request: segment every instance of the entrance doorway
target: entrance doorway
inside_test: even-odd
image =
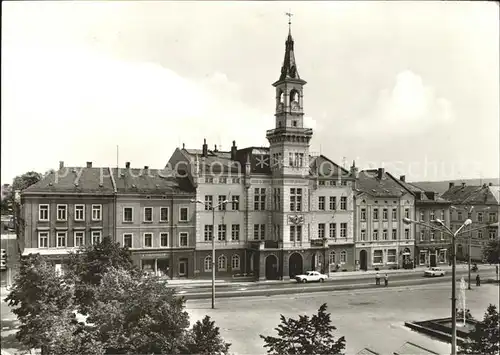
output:
[[[367,251],[365,250],[361,250],[360,253],[360,269],[366,271],[367,269]]]
[[[279,275],[278,274],[278,260],[276,256],[274,255],[269,255],[266,257],[265,264],[266,265],[265,272],[265,276],[267,280],[277,280]]]
[[[430,252],[430,267],[436,267],[437,265],[436,251],[434,250]]]
[[[299,275],[303,273],[303,261],[302,256],[298,253],[293,253],[290,255],[289,262],[289,274],[290,278],[294,278],[297,275]]]
[[[179,277],[186,277],[187,275],[188,261],[185,259],[180,259],[179,262],[179,267],[178,271]]]

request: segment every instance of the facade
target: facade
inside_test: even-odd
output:
[[[414,219],[415,208],[413,192],[403,185],[394,177],[383,169],[364,170],[360,172],[356,185],[355,205],[354,218],[356,227],[355,236],[355,248],[356,268],[360,270],[379,269],[393,269],[412,266],[414,257],[414,228],[403,223],[405,217]]]
[[[38,182],[24,190],[21,196],[20,249],[23,256],[33,253],[38,253],[52,259],[57,269],[61,269],[68,252],[77,250],[80,246],[92,244],[100,241],[105,236],[114,236],[115,219],[114,200],[114,192],[115,188],[109,168],[100,168],[92,167],[92,163],[88,162],[86,167],[66,167],[62,161],[58,171],[53,171]]]
[[[439,264],[445,264],[450,262],[451,252],[451,239],[448,234],[433,230],[424,226],[414,224],[415,234],[415,259],[416,265],[431,267],[439,266]],[[401,175],[400,179],[401,183],[414,193],[415,199],[415,220],[423,222],[431,225],[433,220],[439,219],[443,221],[447,227],[450,227],[450,210],[451,202],[441,197],[437,192],[431,191],[426,191],[410,183],[405,183],[405,177]]]
[[[194,207],[190,202],[195,196],[193,187],[188,180],[172,176],[171,172],[146,168],[142,169],[133,169],[127,161],[125,169],[113,169],[113,174],[116,184],[116,240],[123,246],[129,247],[135,264],[147,272],[171,278],[179,278],[194,277],[195,263],[194,255],[195,241],[195,230]]]
[[[331,272],[339,270],[352,270],[354,266],[353,219],[353,186],[356,177],[324,156],[312,156],[309,151],[309,144],[313,131],[303,125],[303,88],[306,83],[298,74],[294,56],[294,42],[290,32],[285,45],[285,56],[279,80],[274,83],[276,103],[275,114],[275,128],[265,132],[270,146],[238,149],[234,141],[230,151],[209,150],[205,140],[202,149],[176,149],[168,163],[168,167],[181,174],[186,174],[196,188],[196,198],[199,202],[194,205],[196,216],[196,257],[198,268],[194,273],[202,277],[211,277],[211,258],[212,238],[216,238],[216,275],[230,277],[250,275],[260,279],[276,279],[292,277],[308,270]],[[230,202],[226,205],[220,203],[226,200]],[[211,206],[217,207],[213,212]]]
[[[457,258],[463,260],[468,259],[469,252],[472,261],[481,261],[483,248],[489,240],[498,238],[498,218],[500,211],[500,187],[491,184],[479,186],[467,186],[464,182],[459,187],[450,182],[449,189],[441,196],[452,202],[450,213],[451,220],[450,227],[455,232],[464,222],[469,217],[472,221],[471,229],[475,229],[484,226],[484,228],[462,235],[457,242]]]

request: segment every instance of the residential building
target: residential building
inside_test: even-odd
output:
[[[352,270],[354,265],[353,222],[353,185],[356,177],[326,157],[311,154],[309,148],[313,130],[304,126],[304,99],[303,88],[306,82],[299,76],[294,56],[294,40],[289,32],[285,45],[285,56],[279,80],[274,83],[276,103],[275,112],[275,128],[266,131],[270,147],[250,147],[238,149],[234,141],[230,151],[209,150],[205,140],[201,150],[182,147],[175,150],[168,163],[169,168],[186,175],[196,188],[196,199],[202,202],[193,205],[196,215],[196,256],[198,269],[194,272],[201,277],[211,277],[212,238],[215,238],[217,276],[251,275],[260,279],[275,279],[292,277],[307,270],[333,271],[338,270]],[[219,206],[213,214],[210,206]],[[220,204],[226,200],[230,202],[225,206]]]
[[[415,259],[416,265],[423,266],[433,267],[448,263],[451,256],[451,238],[449,234],[417,224],[413,224],[415,240]],[[405,181],[405,176],[401,176],[400,179],[401,184],[413,192],[415,199],[415,220],[422,222],[428,225],[433,225],[433,221],[439,219],[443,221],[447,227],[450,227],[450,208],[451,202],[441,197],[437,192],[431,191],[426,191],[415,185]]]
[[[115,220],[114,199],[115,186],[111,176],[111,169],[92,167],[92,162],[87,162],[86,167],[65,167],[61,161],[59,169],[48,174],[41,180],[24,190],[21,195],[21,215],[19,239],[21,256],[38,253],[45,256],[52,260],[57,270],[61,270],[69,252],[77,250],[80,246],[96,243],[106,236],[114,237]]]
[[[450,227],[455,232],[464,222],[468,218],[472,219],[471,229],[475,229],[483,226],[483,229],[475,230],[462,235],[457,241],[457,259],[467,260],[470,251],[471,260],[480,262],[483,258],[482,252],[484,247],[489,240],[498,238],[498,218],[500,210],[500,186],[496,186],[491,184],[479,186],[468,186],[463,182],[459,187],[450,182],[449,189],[441,196],[452,203],[450,214],[451,220]]]
[[[160,276],[166,276],[170,278],[193,278],[196,267],[194,255],[195,241],[195,230],[194,207],[189,201],[195,198],[194,188],[187,178],[174,177],[171,171],[152,169],[146,166],[142,169],[129,167],[131,162],[127,162],[124,169],[113,169],[113,176],[116,183],[116,239],[123,246],[128,247],[131,252],[134,263],[145,271]]]
[[[356,184],[355,207],[354,218],[356,227],[354,240],[355,244],[356,267],[361,270],[376,269],[387,269],[405,267],[410,267],[414,257],[414,228],[403,223],[403,217],[414,219],[415,210],[414,196],[411,190],[400,184],[398,180],[383,168],[360,171]]]

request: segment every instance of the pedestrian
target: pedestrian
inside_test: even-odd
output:
[[[388,274],[386,273],[384,277],[384,281],[386,288],[388,285]]]
[[[380,274],[377,272],[375,277],[376,285],[380,285]]]
[[[481,280],[479,274],[477,274],[476,279],[476,286],[480,286]]]

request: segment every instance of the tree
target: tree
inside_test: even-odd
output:
[[[95,286],[99,285],[104,274],[111,268],[123,269],[133,273],[138,273],[139,271],[133,264],[130,253],[126,248],[120,247],[119,243],[114,243],[109,237],[105,237],[102,242],[84,247],[77,252],[69,254],[68,272],[66,278],[68,282],[75,285],[75,293],[76,301],[80,313],[87,315],[89,307],[92,307],[94,298],[93,293]]]
[[[101,341],[106,346],[106,353],[115,354],[177,354],[181,352],[188,340],[187,329],[189,325],[188,315],[184,308],[185,299],[175,296],[175,291],[161,283],[156,276],[146,278],[123,269],[117,269],[112,267],[103,276],[99,286],[94,286],[94,304],[89,310],[89,315],[87,319],[98,333]]]
[[[317,313],[310,318],[306,315],[300,316],[298,320],[291,318],[287,319],[282,315],[280,316],[281,324],[275,329],[278,333],[278,337],[260,335],[265,344],[264,346],[269,354],[279,355],[290,354],[342,354],[345,347],[345,338],[342,336],[336,341],[332,333],[337,328],[331,324],[331,314],[326,312],[326,303],[321,305]]]
[[[477,322],[475,329],[471,332],[466,340],[460,347],[459,354],[475,354],[498,355],[499,351],[499,343],[500,339],[499,332],[500,332],[499,315],[496,306],[490,303],[484,315],[483,321]]]
[[[187,343],[183,353],[188,354],[214,355],[217,354],[228,354],[229,352],[230,343],[226,343],[222,338],[219,331],[219,327],[215,327],[215,322],[211,320],[209,316],[205,316],[202,321],[198,321],[194,324],[192,329],[188,331]]]
[[[496,238],[495,239],[489,240],[484,249],[483,250],[483,259],[490,264],[500,264],[500,239]]]

